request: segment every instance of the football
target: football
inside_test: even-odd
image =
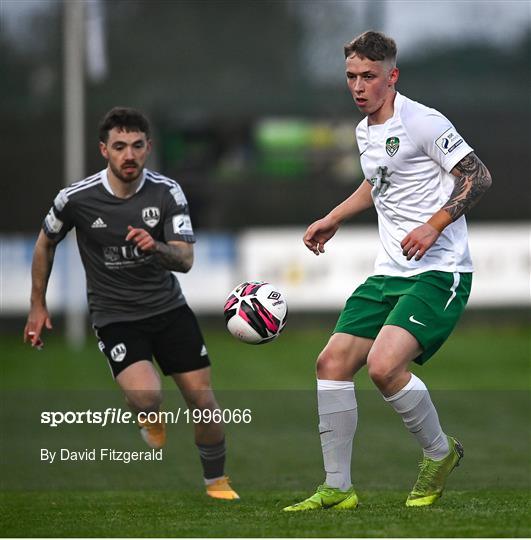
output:
[[[232,335],[243,342],[251,344],[262,344],[267,343],[277,338],[284,328],[287,320],[287,304],[281,293],[272,284],[260,281],[250,281],[238,285],[230,294],[225,303],[224,312],[227,328]]]

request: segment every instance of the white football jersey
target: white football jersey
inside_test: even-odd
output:
[[[436,242],[426,253],[420,261],[408,260],[402,253],[401,242],[408,233],[425,222],[447,202],[454,188],[454,177],[449,173],[458,162],[473,150],[457,132],[449,120],[440,113],[397,93],[395,97],[393,117],[387,120],[384,124],[368,126],[367,117],[357,125],[356,134],[360,155],[361,164],[365,177],[372,185],[372,195],[377,213],[381,244],[375,264],[375,275],[411,276],[425,271],[436,270],[451,272],[471,272],[473,268],[469,252],[466,221],[464,216],[447,226]]]

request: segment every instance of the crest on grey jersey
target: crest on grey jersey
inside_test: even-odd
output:
[[[142,210],[142,218],[144,222],[147,225],[152,228],[156,226],[159,222],[160,218],[160,212],[159,208],[155,207],[147,207]]]
[[[386,141],[386,151],[390,157],[393,157],[397,152],[398,151],[400,142],[398,137],[389,137]]]
[[[117,262],[120,258],[119,247],[111,246],[104,246],[103,249],[104,258],[106,262]]]

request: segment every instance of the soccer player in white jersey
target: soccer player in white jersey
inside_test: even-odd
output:
[[[345,46],[347,84],[357,107],[366,116],[357,126],[356,133],[365,180],[355,192],[327,215],[309,226],[303,240],[309,250],[318,256],[343,222],[375,205],[381,242],[373,276],[355,290],[342,311],[333,334],[318,358],[316,365],[319,425],[326,478],[314,495],[299,503],[286,507],[284,511],[307,511],[321,508],[350,509],[357,507],[358,499],[351,482],[351,452],[358,419],[353,377],[365,364],[372,380],[390,406],[401,416],[405,426],[416,439],[423,452],[418,478],[406,501],[407,506],[431,506],[441,495],[447,478],[463,456],[462,444],[444,432],[428,391],[421,379],[409,371],[410,362],[424,364],[447,339],[465,308],[471,287],[472,265],[468,248],[465,214],[491,185],[490,173],[448,119],[438,112],[399,94],[395,88],[399,75],[396,65],[396,46],[393,40],[379,32],[367,31]]]
[[[127,108],[114,108],[106,114],[100,126],[100,152],[107,162],[105,169],[60,191],[45,219],[35,247],[32,266],[31,306],[23,338],[36,348],[42,345],[41,334],[43,327],[51,329],[51,319],[46,304],[46,291],[57,245],[71,228],[75,227],[77,242],[86,274],[89,310],[100,349],[106,356],[113,375],[131,408],[137,413],[157,413],[162,399],[160,377],[152,362],[153,356],[164,374],[173,378],[191,409],[212,410],[219,408],[210,383],[210,361],[197,320],[186,302],[174,272],[189,272],[193,263],[193,244],[195,240],[185,195],[177,182],[144,167],[151,148],[149,122],[140,112]],[[239,499],[224,473],[225,441],[223,424],[204,420],[195,424],[195,440],[203,469],[207,495],[219,499]],[[150,417],[148,421],[140,414],[139,423],[141,435],[150,447],[158,449],[165,445],[166,433],[164,423]]]

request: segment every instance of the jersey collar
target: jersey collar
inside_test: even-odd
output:
[[[101,177],[102,183],[104,187],[111,195],[116,196],[114,192],[113,192],[109,182],[107,173],[107,169],[105,169],[101,171]],[[144,184],[146,179],[146,170],[144,167],[142,175],[142,179],[138,186],[136,191],[134,192],[137,193],[140,191]]]
[[[368,121],[368,115],[363,119],[363,123],[366,129],[372,128],[383,129],[383,127],[389,123],[398,116],[403,105],[405,101],[405,97],[401,95],[397,90],[396,92],[393,105],[393,116],[387,119],[383,124],[379,124],[371,126],[369,126]]]

